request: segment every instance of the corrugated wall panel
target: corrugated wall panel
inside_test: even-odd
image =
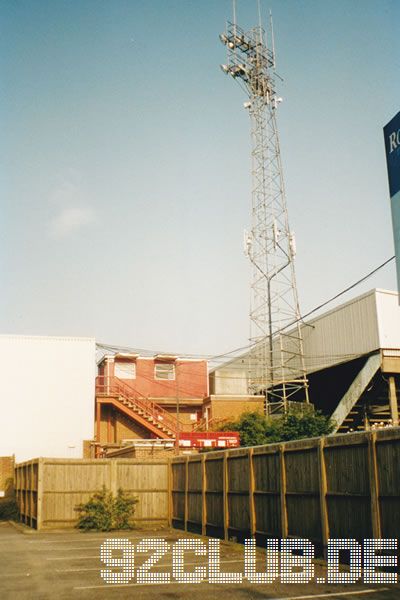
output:
[[[307,373],[311,373],[352,360],[364,354],[370,353],[383,347],[390,348],[400,348],[400,308],[397,303],[397,293],[380,290],[371,291],[330,310],[302,325],[302,332]],[[224,378],[231,378],[230,393],[236,384],[238,394],[243,387],[246,376],[243,372],[243,365],[247,363],[247,354],[217,369],[214,375],[226,384]],[[278,345],[276,345],[275,355],[278,361]],[[293,360],[292,366],[296,367]]]
[[[309,321],[307,326],[302,327],[307,372],[312,372],[350,360],[379,348],[379,337],[375,290],[372,291],[326,313],[315,319]]]

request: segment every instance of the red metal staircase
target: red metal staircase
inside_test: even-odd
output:
[[[159,438],[168,439],[176,438],[177,433],[177,419],[159,405],[153,401],[140,396],[132,386],[116,377],[108,377],[100,376],[96,378],[96,402],[103,404],[110,404],[146,428]],[[179,422],[179,430],[182,431],[182,424]]]

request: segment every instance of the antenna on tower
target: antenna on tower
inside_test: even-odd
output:
[[[281,99],[276,91],[278,76],[275,70],[275,45],[272,16],[270,12],[270,30],[272,49],[267,47],[265,31],[262,27],[260,1],[258,0],[259,25],[248,31],[241,29],[236,22],[236,4],[233,0],[233,23],[227,23],[226,32],[219,37],[227,49],[228,59],[222,70],[240,83],[247,96],[244,106],[249,111],[253,144],[252,153],[252,170],[253,180],[251,210],[251,231],[245,233],[244,250],[252,266],[251,304],[250,309],[250,337],[252,349],[249,355],[249,392],[253,394],[265,394],[267,413],[286,411],[290,402],[309,402],[300,320],[300,314],[294,266],[296,250],[295,239],[289,225],[276,116]],[[292,328],[287,327],[296,322]]]
[[[261,10],[261,5],[260,0],[257,0],[258,18],[259,22],[259,26],[260,30],[262,29],[262,25]]]
[[[274,70],[276,66],[275,41],[274,38],[273,19],[272,16],[272,12],[271,9],[269,15],[270,19],[270,23],[271,41],[272,45],[273,65]]]

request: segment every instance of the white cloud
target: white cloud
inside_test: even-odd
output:
[[[49,203],[56,214],[52,217],[49,223],[49,233],[51,237],[59,239],[66,237],[73,233],[90,224],[95,220],[95,213],[93,209],[88,206],[88,194],[87,194],[79,173],[69,170],[64,176],[63,180],[53,189],[49,197]]]
[[[65,237],[94,221],[94,212],[91,208],[85,207],[68,207],[63,209],[50,221],[50,233],[53,237],[60,238]]]

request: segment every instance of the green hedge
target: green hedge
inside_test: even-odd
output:
[[[132,529],[134,526],[133,518],[135,505],[138,501],[137,497],[131,496],[119,488],[116,497],[103,486],[102,491],[96,493],[90,498],[88,502],[77,505],[75,509],[79,514],[79,519],[77,525],[78,529],[105,531],[124,529]]]

